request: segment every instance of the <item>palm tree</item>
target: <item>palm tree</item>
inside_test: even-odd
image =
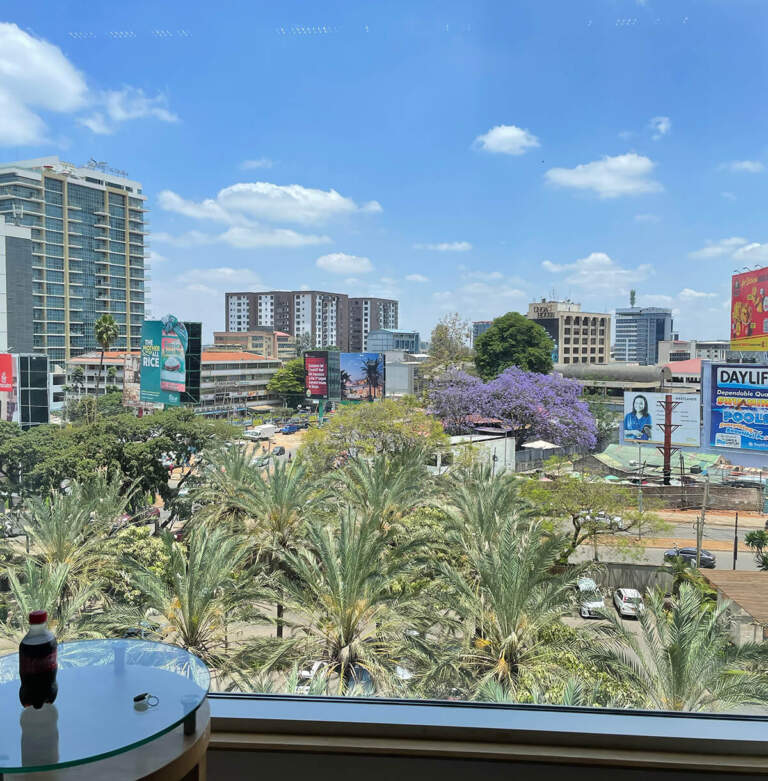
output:
[[[426,452],[419,448],[401,450],[395,454],[379,453],[371,459],[350,459],[342,470],[337,473],[334,482],[334,491],[344,504],[355,508],[377,519],[382,524],[392,524],[417,507],[428,504],[434,494],[433,484],[426,465]]]
[[[618,680],[629,684],[644,700],[645,707],[662,710],[683,711],[719,710],[738,705],[768,703],[768,680],[765,674],[752,671],[751,666],[757,661],[768,659],[768,647],[764,644],[748,643],[738,646],[731,643],[727,622],[728,602],[723,602],[710,611],[706,609],[705,600],[697,588],[683,582],[670,610],[665,609],[665,597],[658,591],[647,596],[644,613],[639,613],[640,633],[630,632],[615,614],[608,616],[610,623],[594,629],[601,641],[592,648],[591,657]]]
[[[442,508],[447,512],[455,532],[464,540],[479,539],[491,542],[507,518],[524,519],[530,517],[531,506],[521,498],[518,478],[509,473],[495,474],[491,466],[484,463],[476,463],[451,471],[446,476]]]
[[[375,359],[363,357],[361,361],[361,366],[368,388],[368,400],[372,402],[376,395],[376,391],[381,383],[382,377],[382,364],[378,355]]]
[[[443,574],[447,587],[446,604],[462,621],[465,630],[459,638],[448,636],[445,642],[471,689],[493,679],[514,693],[522,683],[557,674],[557,643],[552,641],[548,631],[572,608],[576,582],[584,567],[572,567],[560,574],[553,570],[563,544],[563,535],[547,533],[538,521],[524,520],[512,516],[501,520],[491,545],[480,529],[474,535],[465,531],[461,542],[467,566],[443,565]]]
[[[246,567],[249,551],[245,539],[222,528],[203,523],[194,525],[183,545],[175,542],[170,534],[164,532],[163,540],[169,560],[166,572],[158,573],[133,560],[125,561],[131,582],[143,594],[145,606],[160,613],[163,621],[159,627],[161,637],[196,653],[212,667],[221,667],[228,651],[227,622],[233,615],[252,620],[258,616],[253,608],[254,581]]]
[[[248,490],[260,482],[260,471],[251,465],[252,456],[247,445],[228,447],[205,451],[205,464],[202,468],[199,480],[190,492],[191,500],[203,505],[197,516],[217,524],[223,524],[233,530],[242,532],[250,518],[250,508],[246,506],[245,500]]]
[[[334,682],[339,693],[349,693],[356,683],[369,678],[378,691],[388,685],[396,670],[395,652],[407,627],[412,598],[407,591],[397,592],[392,588],[395,579],[411,571],[411,556],[414,549],[411,545],[391,546],[391,539],[376,520],[352,510],[341,511],[337,527],[314,520],[309,522],[304,547],[284,555],[286,574],[282,579],[282,588],[288,606],[297,617],[293,636],[261,654],[265,670],[297,662],[308,666],[315,662],[323,664],[329,685]]]
[[[71,377],[73,386],[79,393],[81,392],[85,382],[85,375],[82,366],[76,366],[72,372]]]
[[[91,634],[88,630],[89,619],[83,610],[90,601],[103,595],[95,581],[87,583],[77,582],[72,578],[69,565],[64,563],[40,563],[28,557],[18,568],[9,568],[6,573],[9,585],[7,620],[0,622],[0,636],[17,644],[28,630],[28,612],[42,609],[48,613],[49,625],[59,640],[74,638],[86,633]]]
[[[94,324],[94,335],[101,348],[101,352],[99,368],[99,372],[97,376],[95,394],[98,395],[103,368],[104,354],[117,339],[119,335],[119,330],[118,325],[114,318],[108,314],[102,314]]]
[[[308,475],[305,467],[301,463],[276,461],[272,470],[257,472],[254,480],[241,487],[239,497],[233,503],[243,515],[246,528],[254,541],[257,553],[269,572],[279,571],[285,555],[296,550],[305,524],[320,506],[324,498]],[[278,638],[283,636],[283,622],[284,608],[277,589],[276,634]]]
[[[340,372],[340,385],[341,399],[347,399],[347,386],[351,381],[351,377],[347,371],[342,369]]]

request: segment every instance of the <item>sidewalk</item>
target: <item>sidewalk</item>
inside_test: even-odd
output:
[[[693,523],[701,512],[700,509],[685,510],[669,509],[654,511],[666,521],[677,524]],[[708,509],[706,513],[706,525],[734,528],[736,511],[731,510],[725,511]],[[768,516],[752,511],[738,511],[738,522],[739,528],[751,529],[764,528],[765,522]]]
[[[672,549],[677,544],[680,548],[689,547],[696,548],[696,540],[687,538],[643,537],[639,543],[647,548]],[[702,547],[708,551],[733,552],[733,541],[723,540],[704,539]],[[741,553],[748,553],[753,552],[747,546],[740,542],[737,550]],[[603,538],[606,544],[619,539],[611,536]]]

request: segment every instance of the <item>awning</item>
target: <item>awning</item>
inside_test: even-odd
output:
[[[549,449],[558,449],[559,446],[549,442],[542,440],[538,440],[523,444],[523,447],[528,448],[544,450]]]

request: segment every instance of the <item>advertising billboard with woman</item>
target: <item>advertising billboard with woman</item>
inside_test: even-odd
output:
[[[637,443],[659,445],[664,443],[665,408],[663,403],[669,394],[672,403],[672,423],[671,444],[677,447],[697,447],[700,443],[700,395],[692,393],[646,393],[624,392],[624,412],[621,441],[625,444]]]

